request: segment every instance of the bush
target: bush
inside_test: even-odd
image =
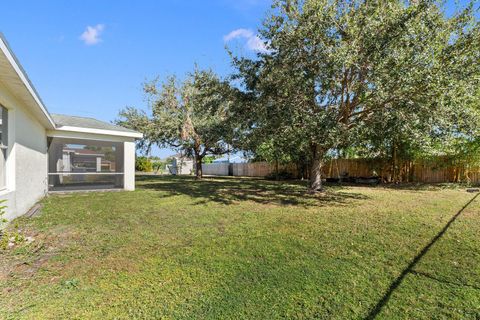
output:
[[[6,249],[8,242],[9,235],[8,234],[4,229],[6,224],[8,221],[4,218],[6,206],[2,204],[7,200],[1,200],[0,203],[0,249]]]
[[[215,156],[206,156],[202,159],[202,163],[206,164],[210,164],[213,163],[214,159],[215,161]]]
[[[270,174],[265,177],[268,180],[276,180],[278,176],[279,181],[280,180],[292,180],[297,178],[290,172],[284,170],[280,170],[277,175],[275,171],[271,172]]]
[[[151,172],[153,169],[152,162],[146,157],[137,157],[136,160],[135,165],[135,169],[136,171],[145,172]]]
[[[166,162],[162,161],[153,161],[152,163],[152,167],[155,172],[156,173],[160,172],[163,173],[165,168],[167,164]]]

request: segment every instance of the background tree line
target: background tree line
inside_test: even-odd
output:
[[[195,158],[197,178],[202,176],[201,163],[206,155],[218,155],[233,150],[240,150],[277,164],[292,162],[310,179],[310,191],[322,190],[322,168],[329,157],[373,157],[386,159],[391,164],[393,180],[397,179],[399,164],[403,161],[442,155],[458,161],[477,161],[479,148],[480,64],[480,26],[476,13],[478,9],[473,1],[447,15],[444,5],[436,1],[296,0],[279,0],[274,3],[259,32],[268,50],[259,53],[253,58],[231,55],[235,72],[223,80],[211,70],[193,70],[181,84],[172,76],[161,82],[157,80],[146,83],[144,89],[151,112],[147,113],[136,108],[127,108],[120,113],[119,124],[144,132],[145,138],[138,146],[147,150],[153,145],[178,149]]]

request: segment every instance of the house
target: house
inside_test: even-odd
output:
[[[169,166],[169,172],[174,175],[191,175],[194,171],[194,160],[191,158],[187,156],[180,153],[177,154],[173,156],[173,161],[171,166]]]
[[[50,114],[46,107],[1,33],[0,34],[0,200],[5,200],[7,219],[12,219],[23,214],[50,191],[105,189],[115,188],[129,190],[135,190],[135,139],[141,138],[143,134],[91,118]]]

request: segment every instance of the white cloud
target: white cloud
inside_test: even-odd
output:
[[[248,39],[247,43],[247,47],[252,50],[254,51],[263,52],[267,52],[269,51],[267,47],[263,41],[256,35],[255,36]]]
[[[87,26],[85,31],[81,34],[80,39],[81,40],[87,45],[94,45],[102,41],[100,37],[101,34],[105,28],[106,27],[102,24],[98,24],[95,26]]]
[[[229,42],[236,39],[245,39],[247,48],[253,51],[265,53],[269,51],[265,44],[252,30],[240,28],[232,31],[228,34],[224,36],[224,41]]]
[[[254,36],[254,35],[252,31],[247,29],[237,29],[232,31],[224,37],[224,41],[227,42],[228,42],[237,38],[244,38],[248,39]]]

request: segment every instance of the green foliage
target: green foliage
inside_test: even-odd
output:
[[[136,171],[145,172],[151,172],[153,169],[152,163],[150,159],[146,157],[142,156],[138,156],[140,157],[136,157],[135,165],[135,169]]]
[[[9,240],[9,234],[4,230],[5,226],[8,221],[4,216],[6,212],[5,211],[6,207],[7,206],[1,205],[7,201],[5,200],[0,200],[0,249],[6,250],[5,249],[7,248]]]
[[[299,154],[306,153],[312,163],[312,190],[319,187],[320,168],[328,152],[354,146],[370,153],[391,153],[392,148],[403,150],[406,156],[425,151],[424,147],[468,130],[475,121],[468,110],[479,87],[480,29],[471,3],[448,18],[442,5],[432,1],[405,2],[401,1],[330,1],[316,0],[294,1],[275,1],[275,8],[265,22],[261,34],[270,51],[258,55],[257,59],[233,58],[238,70],[237,78],[245,89],[237,111],[248,125],[245,130],[248,141],[255,141],[259,147],[274,140],[280,142],[273,148],[291,156],[291,145],[296,146]]]
[[[273,172],[266,176],[265,175],[265,179],[270,180],[289,180],[297,178],[290,172],[283,170],[279,170],[279,172]]]
[[[209,164],[213,163],[213,161],[217,158],[214,156],[205,156],[203,159],[203,163],[205,164]]]
[[[255,151],[258,158],[272,163],[277,162],[283,164],[292,162],[292,156],[283,150],[282,150],[281,146],[276,144],[274,139],[269,141],[266,141],[260,144]]]
[[[165,161],[155,160],[156,161],[152,161],[152,167],[155,172],[155,173],[162,172],[163,172],[165,167],[166,167],[166,163]]]
[[[7,206],[3,204],[6,203],[6,200],[0,200],[0,230],[2,230],[4,226],[8,221],[8,220],[4,217],[6,213],[5,209],[7,208]]]
[[[231,88],[228,83],[220,79],[211,71],[202,71],[195,69],[193,73],[188,74],[185,80],[180,85],[174,76],[170,76],[164,82],[159,83],[158,79],[144,84],[144,91],[151,110],[150,115],[141,110],[133,108],[127,108],[120,112],[120,118],[117,123],[144,133],[144,139],[140,142],[139,147],[148,150],[154,143],[160,147],[167,147],[179,150],[187,156],[194,156],[197,160],[197,164],[201,165],[201,159],[208,154],[221,154],[227,151],[228,147],[225,142],[231,133],[226,120],[228,116],[229,108],[231,103],[229,97]]]
[[[23,235],[18,231],[18,226],[15,224],[15,228],[11,228],[11,230],[7,230],[6,227],[8,220],[4,217],[6,213],[5,208],[6,210],[7,206],[3,205],[7,200],[0,200],[0,250],[4,250],[8,248],[8,244],[11,242],[15,244],[19,244],[25,240]]]

